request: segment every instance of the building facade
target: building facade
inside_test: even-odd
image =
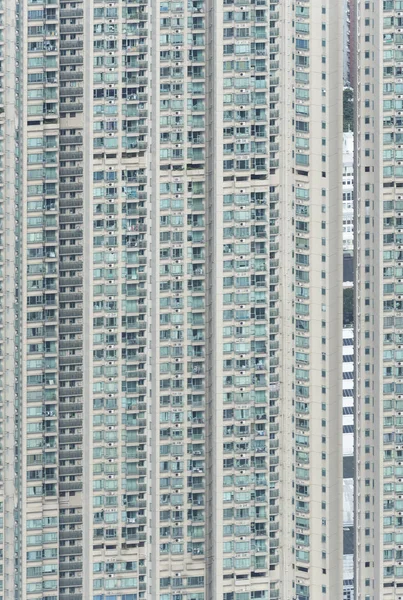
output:
[[[343,330],[343,600],[354,600],[354,329],[346,326]]]
[[[397,0],[382,3],[358,0],[356,4],[357,45],[356,94],[357,117],[355,132],[355,186],[356,202],[355,241],[356,261],[356,397],[355,420],[356,482],[356,555],[355,576],[356,596],[358,600],[370,600],[399,598],[403,596],[403,466],[403,421],[402,350],[403,336],[402,299],[403,256],[402,249],[403,169],[402,133],[403,55],[401,48],[403,3]]]
[[[343,15],[341,3],[298,0],[295,4],[264,0],[114,1],[50,0],[45,3],[3,0],[0,68],[4,111],[0,112],[2,267],[2,471],[2,597],[29,600],[231,600],[274,599],[323,600],[342,596],[342,478],[341,349],[342,238],[341,223]]]
[[[350,45],[350,41],[352,36],[351,29],[350,15],[351,7],[351,0],[343,0],[344,7],[343,28],[343,79],[345,87],[351,85],[350,78],[351,80],[350,72],[351,58]]]
[[[343,135],[343,252],[348,254],[353,255],[354,243],[354,136],[353,132],[345,132]]]

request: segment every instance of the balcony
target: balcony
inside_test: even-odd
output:
[[[81,571],[83,566],[83,563],[78,561],[71,561],[67,562],[60,562],[59,565],[59,570],[60,572],[67,571]]]
[[[83,408],[83,406],[81,402],[65,402],[61,401],[59,404],[59,411],[60,413],[67,412],[82,412]],[[60,391],[59,394],[60,396]]]
[[[62,239],[82,239],[83,237],[83,231],[78,229],[74,229],[72,230],[60,230],[59,234],[59,238]]]
[[[63,450],[59,451],[59,456],[61,460],[63,460],[68,459],[66,460],[82,459],[82,451],[80,450]]]
[[[78,182],[64,183],[60,183],[59,187],[61,192],[82,192],[83,190],[83,184],[84,183],[76,181]],[[72,204],[69,203],[74,202],[69,200],[69,202],[68,206]],[[82,202],[82,201],[77,205],[82,206]]]
[[[83,81],[83,72],[81,71],[75,71],[71,72],[61,71],[60,74],[60,80],[63,81]]]
[[[83,103],[68,103],[64,102],[60,104],[60,111],[61,113],[72,112],[82,112],[83,110]]]
[[[83,221],[83,215],[81,214],[69,214],[65,215],[63,214],[59,216],[59,221],[61,224],[82,223]],[[64,264],[63,266],[62,264],[62,268],[65,268]]]
[[[60,47],[62,50],[75,49],[82,49],[83,47],[83,40],[75,40],[71,41],[69,40],[60,40]]]
[[[62,540],[75,540],[82,539],[82,531],[76,530],[72,530],[74,531],[60,531],[59,534],[59,539]],[[63,485],[63,482],[60,484]]]
[[[79,198],[75,199],[71,198],[63,198],[59,199],[59,204],[60,208],[82,208],[83,204],[83,200]]]
[[[82,24],[76,24],[70,25],[72,24],[68,25],[60,25],[60,33],[63,34],[82,34],[84,29]]]
[[[82,555],[82,547],[80,546],[60,546],[59,549],[59,554],[60,556],[73,555]],[[72,600],[72,595],[67,595],[69,596],[65,596],[65,600]],[[81,594],[77,600],[82,600],[82,596]],[[74,564],[76,563],[72,563],[70,564]]]
[[[61,56],[60,59],[60,65],[82,65],[83,63],[83,56],[78,55],[80,56]]]
[[[82,491],[83,485],[83,483],[78,481],[74,481],[76,482],[60,482],[59,485],[59,489],[61,492],[66,491]]]
[[[80,135],[61,135],[60,138],[60,144],[62,145],[79,144],[83,144],[83,137]],[[81,89],[83,88],[78,88]]]
[[[67,444],[78,443],[82,443],[83,438],[82,434],[63,434],[59,436],[59,441],[60,445]]]
[[[61,9],[60,12],[60,18],[82,18],[84,13],[83,9]]]

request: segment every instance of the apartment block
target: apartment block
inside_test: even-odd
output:
[[[343,135],[343,253],[353,255],[354,243],[354,132],[345,132]]]
[[[193,0],[21,1],[0,3],[0,168],[1,356],[2,482],[0,494],[4,531],[0,538],[2,597],[29,600],[233,600],[272,599],[322,600],[342,597],[342,240],[342,152],[343,4],[316,0],[281,3],[276,0]]]
[[[354,600],[354,595],[354,473],[354,330],[346,326],[343,330],[343,600]]]
[[[379,3],[370,1],[356,2],[357,45],[356,86],[355,173],[356,215],[355,219],[356,287],[356,372],[355,441],[356,463],[356,555],[355,576],[356,596],[357,600],[394,599],[403,597],[403,431],[402,345],[403,341],[402,295],[403,259],[402,244],[403,178],[402,130],[403,60],[402,48],[403,4],[397,0]]]

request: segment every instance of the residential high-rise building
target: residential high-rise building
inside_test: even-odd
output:
[[[345,85],[350,87],[351,83],[351,75],[350,71],[351,67],[351,51],[350,46],[352,34],[351,27],[350,17],[350,13],[352,6],[352,0],[343,0],[344,21],[343,22],[343,80]]]
[[[353,255],[354,243],[354,156],[354,136],[353,132],[345,132],[343,135],[343,250],[344,254]]]
[[[341,409],[342,289],[342,3],[314,0],[283,4],[277,0],[188,0],[1,1],[0,146],[1,266],[2,472],[2,598],[32,600],[323,600],[342,597],[342,413]]]
[[[354,568],[354,330],[350,327],[344,327],[343,332],[343,600],[354,600],[354,582],[353,578]]]
[[[358,0],[356,4],[357,48],[356,90],[355,167],[356,218],[355,225],[356,279],[356,382],[355,436],[356,468],[356,559],[355,576],[356,598],[360,600],[396,599],[403,597],[403,324],[403,148],[403,51],[401,45],[403,41],[403,4],[400,0],[380,2]]]

